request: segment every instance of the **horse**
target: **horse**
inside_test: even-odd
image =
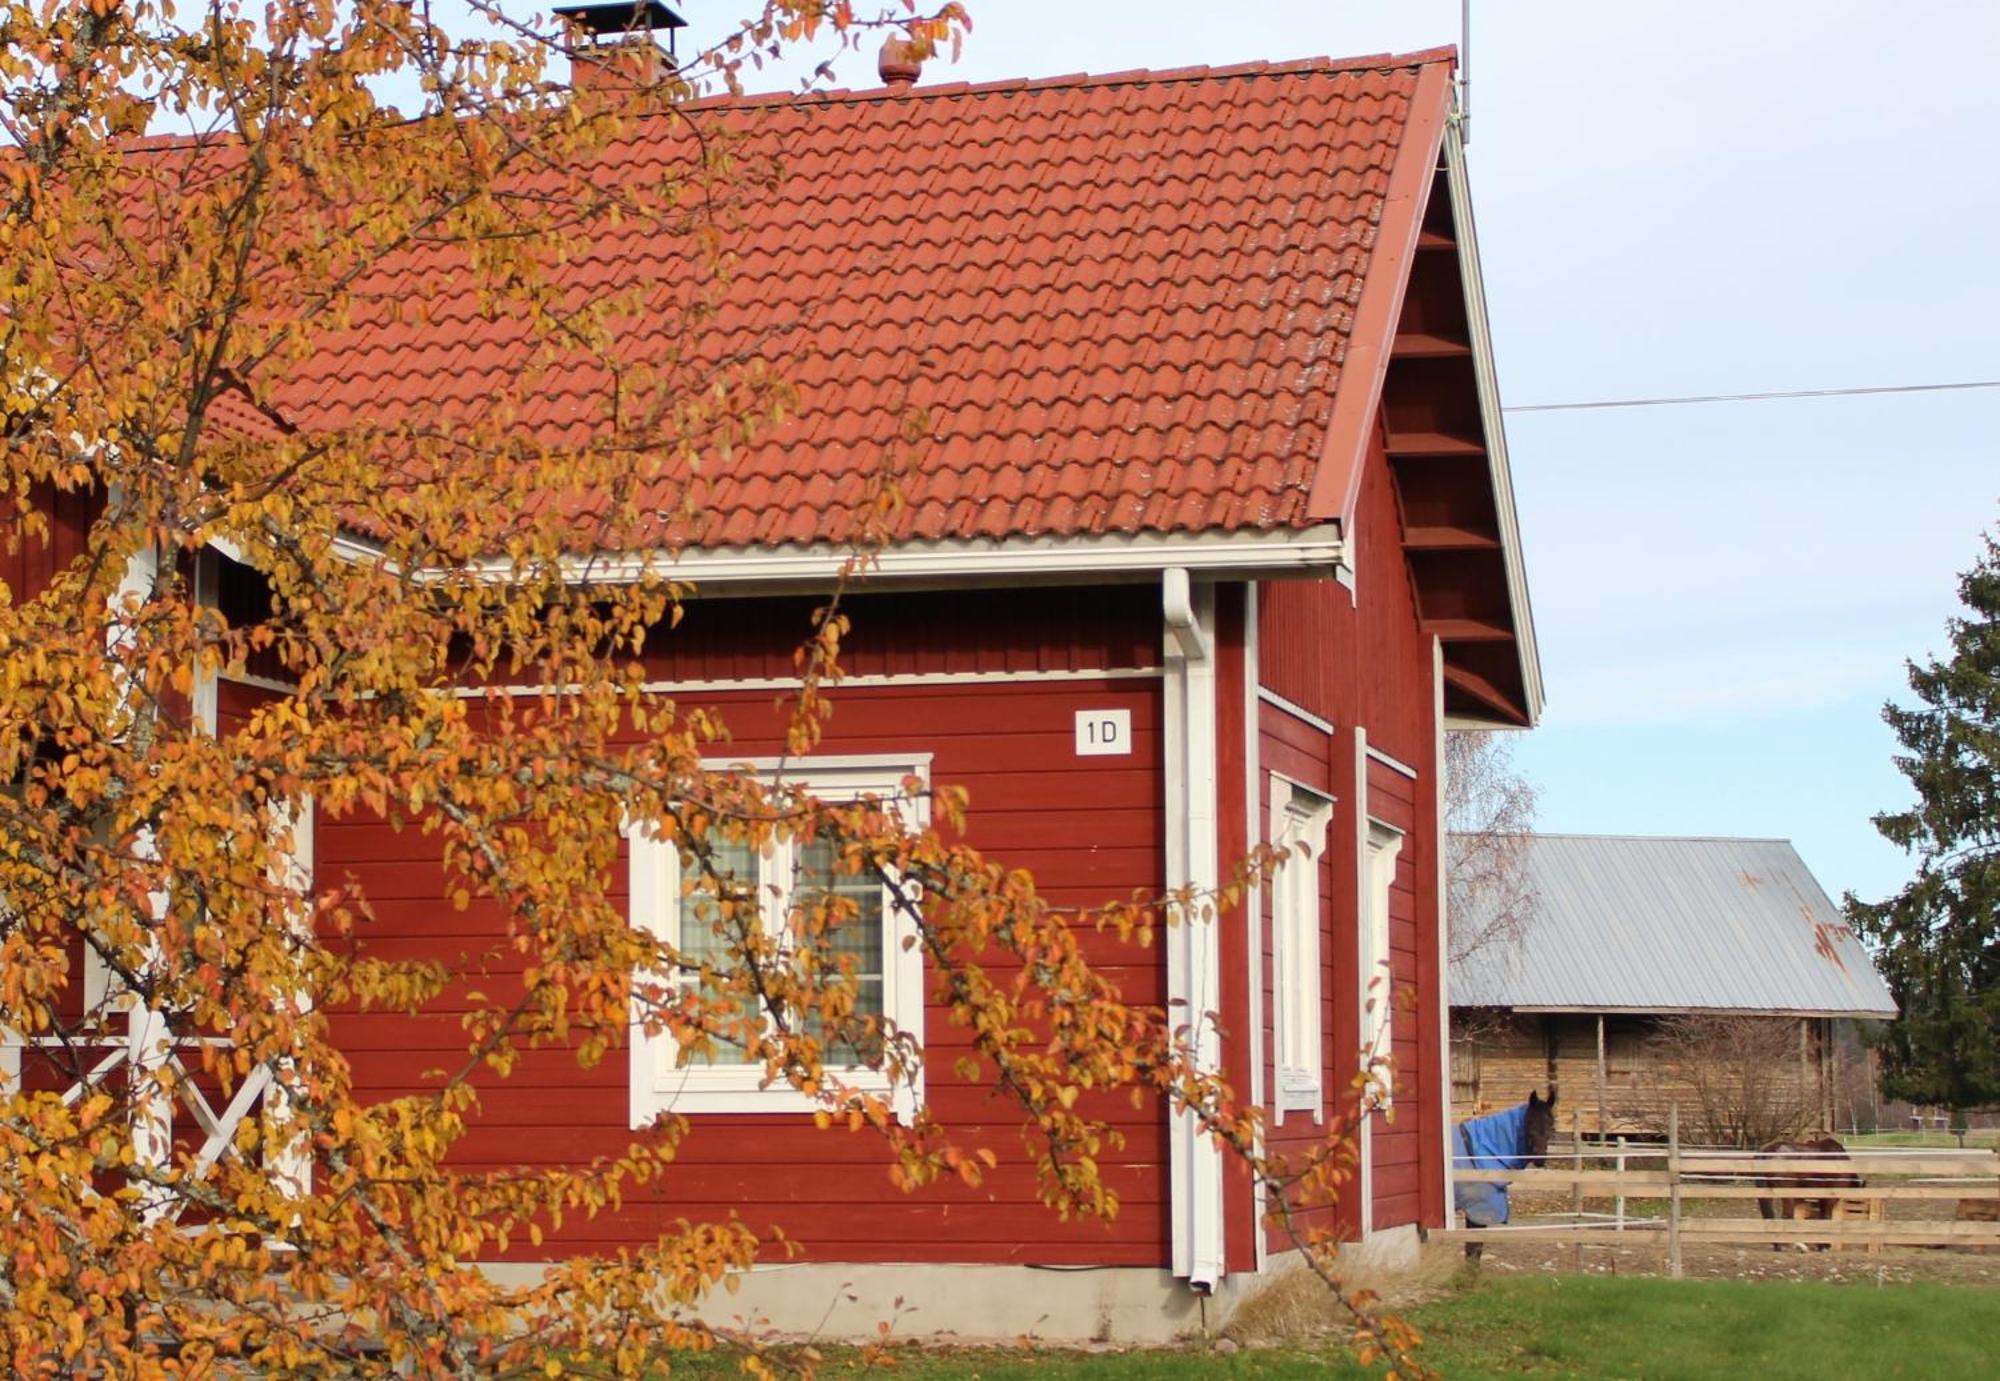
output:
[[[1757,1200],[1761,1217],[1767,1220],[1785,1219],[1832,1220],[1840,1194],[1823,1192],[1862,1187],[1863,1179],[1852,1171],[1830,1171],[1825,1173],[1809,1172],[1763,1175],[1756,1176],[1757,1187],[1774,1193]],[[1829,1135],[1809,1140],[1777,1140],[1758,1148],[1762,1155],[1808,1156],[1829,1161],[1848,1158],[1843,1143]],[[1816,1190],[1822,1193],[1811,1195],[1775,1193],[1781,1190]],[[1774,1244],[1774,1250],[1784,1250],[1784,1243]]]
[[[1454,1135],[1454,1163],[1461,1168],[1489,1170],[1518,1170],[1544,1160],[1555,1126],[1556,1085],[1551,1084],[1546,1100],[1533,1090],[1526,1102],[1503,1111],[1458,1123]],[[1465,1213],[1468,1227],[1488,1227],[1506,1223],[1510,1214],[1505,1182],[1462,1182],[1454,1185],[1455,1208]],[[1467,1259],[1479,1260],[1482,1244],[1475,1242],[1466,1244]]]

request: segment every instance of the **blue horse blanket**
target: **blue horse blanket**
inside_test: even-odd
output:
[[[1525,1103],[1500,1112],[1458,1124],[1455,1131],[1456,1163],[1459,1167],[1492,1170],[1518,1170],[1528,1166],[1526,1124],[1529,1106]],[[1471,1182],[1455,1185],[1455,1206],[1465,1213],[1468,1225],[1478,1227],[1496,1226],[1508,1222],[1509,1210],[1507,1187],[1505,1183]]]

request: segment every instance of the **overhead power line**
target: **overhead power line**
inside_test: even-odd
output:
[[[1506,406],[1503,410],[1512,413],[1600,410],[1680,405],[1878,395],[1910,394],[2000,389],[2000,380],[1976,380],[1960,382],[1699,395],[1651,397],[1630,399],[1583,401]]]

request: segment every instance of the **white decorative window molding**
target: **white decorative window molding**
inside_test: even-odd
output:
[[[713,863],[756,892],[765,933],[785,937],[793,901],[803,883],[829,888],[854,902],[857,913],[852,940],[842,937],[841,948],[854,955],[858,1011],[880,1012],[895,1029],[923,1042],[923,959],[913,919],[892,893],[893,883],[834,872],[830,844],[779,837],[758,854],[739,844],[716,848]],[[647,1036],[635,1020],[630,1043],[630,1123],[643,1128],[663,1113],[811,1113],[825,1104],[779,1079],[767,1084],[765,1064],[741,1052],[719,1051],[685,1059],[670,1033]],[[683,861],[678,846],[636,829],[628,832],[631,924],[648,929],[691,959],[720,944],[712,929],[711,891],[683,889]],[[904,795],[904,781],[913,775],[928,783],[930,754],[707,763],[707,767],[762,772],[830,803],[874,797],[902,812],[907,826],[919,829],[928,819],[928,799]],[[921,1084],[891,1083],[886,1074],[863,1063],[841,1065],[828,1060],[827,1070],[852,1090],[888,1095],[900,1116],[910,1116],[921,1096]],[[862,923],[872,916],[876,924],[872,935]]]
[[[1360,952],[1362,1067],[1372,1072],[1376,1084],[1369,1095],[1369,1106],[1386,1110],[1392,1104],[1394,1072],[1392,1061],[1395,1000],[1390,935],[1390,899],[1398,860],[1405,838],[1404,832],[1372,818],[1367,823],[1360,873],[1361,903]]]
[[[1333,812],[1332,799],[1272,774],[1269,805],[1271,840],[1289,856],[1272,883],[1273,942],[1274,1123],[1281,1124],[1287,1112],[1307,1112],[1320,1121],[1324,1104],[1324,1038],[1321,999],[1324,962],[1319,877]]]

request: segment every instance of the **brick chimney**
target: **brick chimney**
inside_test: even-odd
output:
[[[574,89],[613,87],[633,89],[652,85],[672,73],[674,30],[686,26],[686,20],[658,0],[608,0],[604,3],[575,4],[556,6],[553,12],[573,30],[571,84]],[[653,35],[665,29],[669,46],[663,50]]]

